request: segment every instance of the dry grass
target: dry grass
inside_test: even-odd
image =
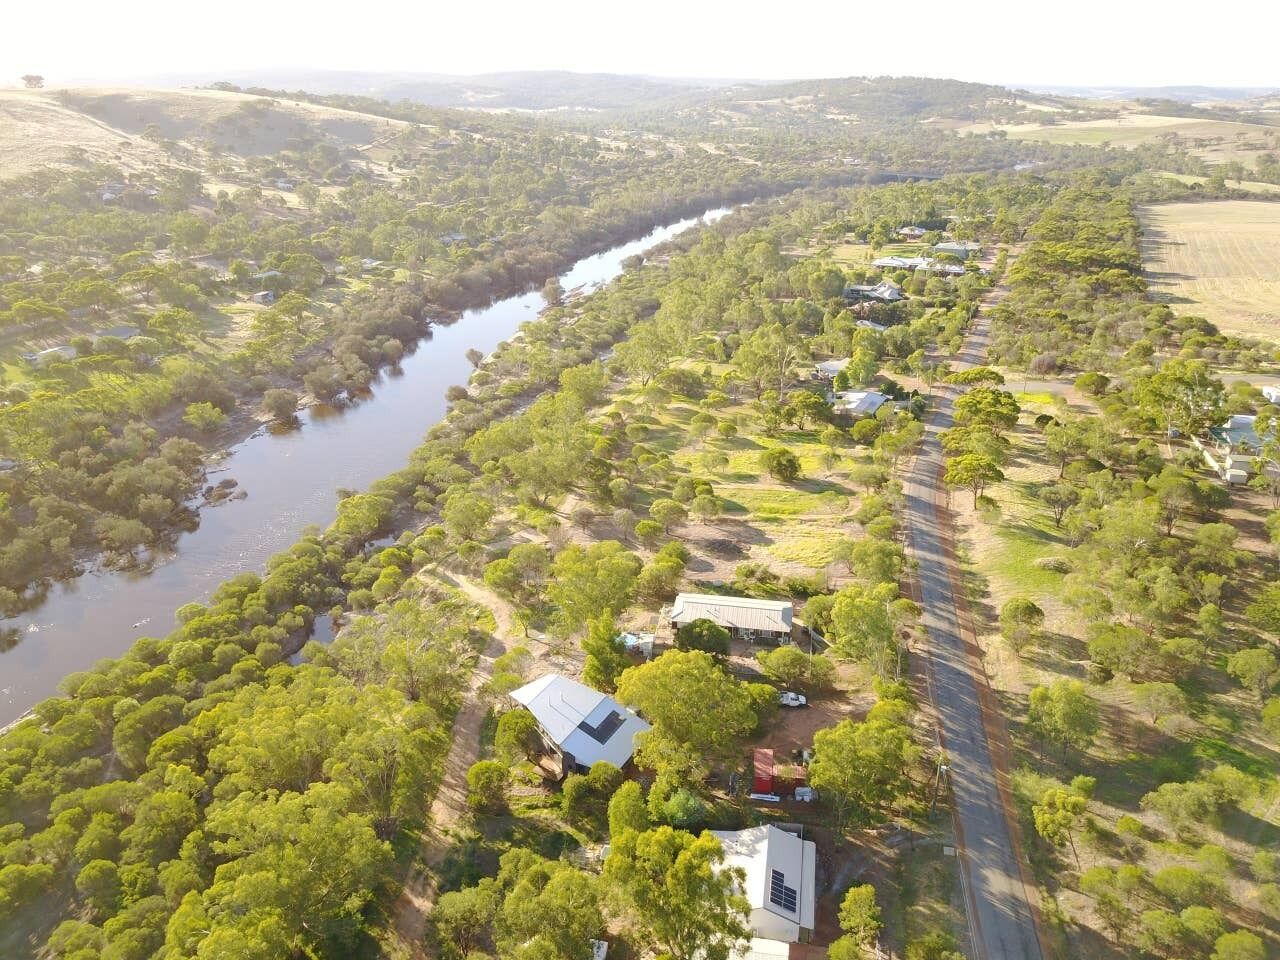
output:
[[[163,137],[177,141],[212,140],[241,155],[276,153],[294,142],[328,138],[347,146],[363,146],[406,127],[406,123],[345,110],[305,103],[222,91],[204,90],[69,89],[60,93],[65,102],[89,116],[136,135],[154,123]]]
[[[155,145],[86,115],[62,106],[49,91],[0,90],[0,179],[9,179],[42,169],[80,166],[86,163],[110,163],[129,171],[142,170],[166,162],[165,153]]]
[[[1280,194],[1280,184],[1246,180],[1239,181],[1231,180],[1227,182],[1229,187],[1251,193],[1263,195],[1275,195]],[[1166,178],[1175,180],[1188,185],[1202,185],[1207,182],[1207,177],[1163,171],[1159,175]]]
[[[1280,259],[1280,204],[1258,201],[1221,201],[1217,202],[1164,204],[1141,209],[1144,230],[1143,253],[1153,293],[1165,301],[1181,305],[1181,312],[1202,315],[1225,331],[1277,339],[1280,335],[1280,281],[1274,266]]]
[[[1051,143],[1096,145],[1106,143],[1122,147],[1132,147],[1172,135],[1189,142],[1190,151],[1213,163],[1234,159],[1248,160],[1265,150],[1274,149],[1280,139],[1280,129],[1256,124],[1125,112],[1113,118],[1055,123],[1005,124],[994,127],[1005,131],[1010,139],[1033,140]],[[994,128],[991,124],[973,124],[963,129],[970,132],[985,133]]]
[[[295,142],[330,140],[346,146],[366,147],[408,128],[404,122],[324,106],[211,90],[102,89],[0,90],[0,180],[51,167],[71,167],[94,163],[111,163],[128,172],[150,169],[173,162],[161,147],[140,136],[153,123],[162,137],[180,142],[214,141],[230,152],[245,155],[276,153]]]

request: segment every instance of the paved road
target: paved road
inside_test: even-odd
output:
[[[974,955],[979,960],[1043,960],[1033,917],[1012,844],[1010,830],[1001,801],[983,721],[974,662],[963,644],[953,591],[952,570],[938,511],[942,454],[937,434],[951,425],[954,388],[940,386],[922,445],[908,474],[905,491],[909,551],[917,561],[927,640],[925,655],[933,699],[950,765],[961,865],[964,875]],[[964,350],[953,366],[957,369],[984,362],[988,337],[987,320],[975,320]]]

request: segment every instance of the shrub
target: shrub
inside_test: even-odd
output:
[[[208,402],[189,403],[185,410],[183,420],[194,429],[202,433],[210,433],[219,428],[225,421],[225,415],[219,408]]]
[[[676,647],[682,650],[700,650],[716,655],[727,655],[730,648],[730,632],[707,618],[698,618],[678,628],[676,632]]]
[[[964,955],[958,950],[956,942],[950,934],[942,931],[933,931],[912,941],[906,946],[906,960],[963,960]]]
[[[828,688],[834,684],[835,674],[834,664],[825,656],[807,654],[796,646],[787,644],[768,651],[761,651],[755,656],[767,678],[785,687]]]
[[[270,389],[263,394],[262,408],[277,421],[287,423],[293,419],[297,410],[299,399],[295,392],[285,389]]]
[[[1030,599],[1023,597],[1014,597],[1007,601],[1001,609],[999,617],[1001,634],[1015,651],[1019,652],[1034,640],[1045,619],[1044,611]]]
[[[517,708],[506,712],[498,720],[494,743],[495,752],[502,758],[512,761],[520,757],[530,758],[540,751],[541,743],[536,720],[527,709]]]
[[[506,810],[509,781],[509,772],[506,765],[496,760],[480,760],[473,764],[467,772],[468,804],[474,810],[491,813],[498,813]]]
[[[708,809],[703,800],[687,788],[681,787],[674,791],[661,807],[662,818],[671,826],[677,829],[694,831],[702,827],[708,822]]]
[[[637,539],[646,545],[651,547],[656,545],[665,533],[661,523],[651,519],[644,519],[635,524],[634,533]]]
[[[772,447],[762,452],[760,456],[760,462],[763,468],[774,478],[784,482],[792,482],[800,478],[801,472],[799,460],[790,450],[782,447]]]
[[[1110,383],[1110,379],[1106,375],[1096,372],[1087,372],[1078,376],[1074,382],[1075,389],[1092,396],[1100,396],[1105,393]]]
[[[1202,903],[1218,892],[1219,884],[1214,878],[1195,868],[1182,865],[1171,865],[1160,870],[1153,876],[1153,885],[1158,892],[1180,908]]]

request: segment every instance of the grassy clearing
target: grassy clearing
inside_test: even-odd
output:
[[[739,435],[726,439],[712,435],[699,439],[689,433],[689,422],[700,408],[683,397],[638,419],[648,427],[643,442],[648,449],[668,453],[683,472],[710,480],[724,507],[721,520],[683,525],[678,535],[702,562],[698,578],[702,585],[731,580],[739,563],[763,563],[781,575],[808,575],[831,566],[836,545],[854,530],[852,514],[860,501],[847,472],[858,460],[859,452],[851,444],[839,450],[836,464],[823,464],[828,449],[817,438],[826,424],[813,423],[805,430],[786,430],[771,438],[762,434],[749,397],[714,412],[719,419],[737,424]],[[768,447],[788,448],[800,460],[802,475],[795,483],[783,483],[766,474],[759,458]],[[627,389],[619,396],[646,408],[639,390]],[[708,467],[708,455],[724,456],[724,465]],[[642,498],[636,505],[640,513],[647,507]],[[720,549],[727,542],[737,549]]]
[[[1025,406],[1029,404],[1035,405],[1052,406],[1055,402],[1056,394],[1046,391],[1033,392],[1014,392],[1014,396],[1020,406]]]
[[[816,569],[823,569],[833,562],[835,547],[845,538],[840,532],[826,531],[799,537],[793,537],[779,541],[770,546],[769,553],[781,561],[799,564]]]
[[[1280,338],[1280,279],[1273,266],[1280,258],[1280,205],[1261,201],[1221,201],[1217,202],[1162,204],[1140,210],[1145,235],[1141,247],[1154,296],[1176,305],[1180,312],[1202,315],[1226,331],[1274,339]]]
[[[838,264],[862,266],[867,266],[878,257],[895,256],[910,257],[920,255],[926,250],[921,243],[890,243],[874,252],[869,244],[863,243],[846,242],[833,246],[830,255],[832,260]]]
[[[782,517],[797,517],[817,513],[834,515],[843,512],[848,506],[847,499],[831,492],[815,494],[793,489],[726,489],[723,495],[728,502],[728,511],[733,512],[740,511],[749,513],[759,518]]]
[[[947,930],[960,934],[966,930],[958,858],[944,854],[939,844],[919,848],[901,860],[898,871],[897,884],[901,898],[895,925],[905,943],[932,931]]]

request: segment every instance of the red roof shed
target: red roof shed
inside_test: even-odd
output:
[[[772,749],[766,748],[755,748],[753,756],[753,793],[774,793],[774,753]]]

